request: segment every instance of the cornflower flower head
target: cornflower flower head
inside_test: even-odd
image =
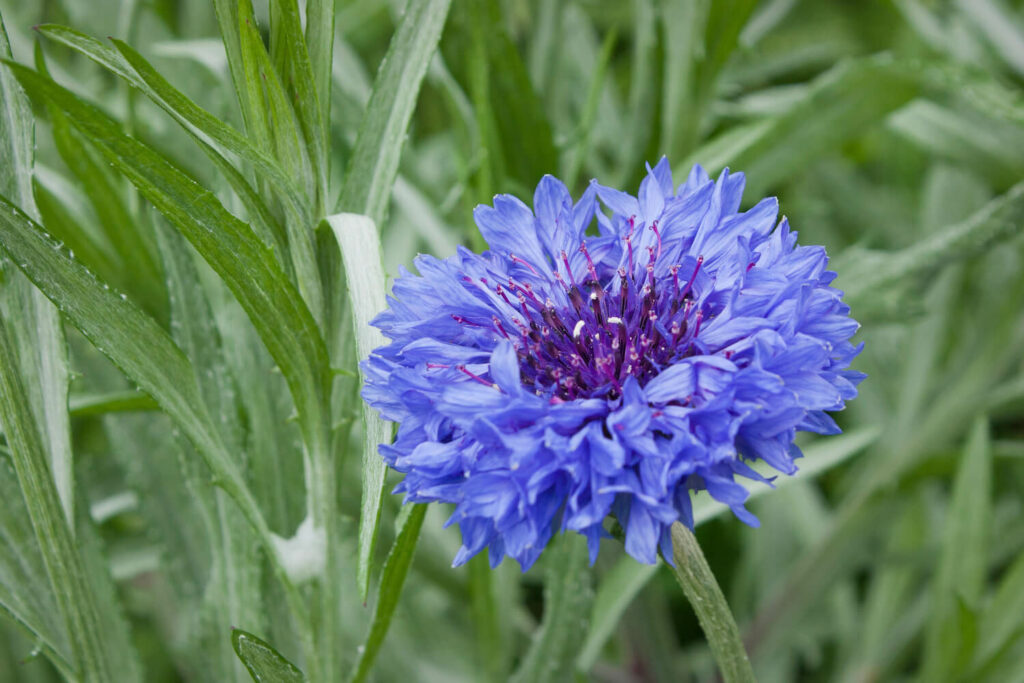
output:
[[[665,158],[644,177],[636,197],[593,182],[575,204],[561,181],[546,175],[536,188],[532,209],[514,196],[496,195],[492,206],[478,206],[473,217],[491,249],[480,255],[461,247],[451,258],[417,257],[417,276],[403,269],[395,281],[388,308],[373,321],[391,341],[365,360],[363,397],[387,419],[399,423],[395,442],[379,448],[388,465],[406,475],[397,488],[411,502],[451,502],[464,541],[453,563],[458,566],[486,547],[493,567],[508,554],[529,569],[557,530],[574,530],[586,536],[593,563],[610,514],[624,530],[626,551],[641,562],[654,563],[658,550],[671,562],[670,525],[678,519],[693,528],[691,492],[704,490],[752,527],[759,522],[743,505],[749,493],[735,478],[768,481],[748,464],[760,459],[781,473],[794,474],[800,453],[793,441],[798,429],[833,435],[840,430],[826,411],[841,410],[864,375],[847,368],[860,349],[849,341],[859,326],[834,287],[823,247],[800,246],[773,197],[739,213],[744,175],[725,171],[713,182],[699,165],[677,189]]]

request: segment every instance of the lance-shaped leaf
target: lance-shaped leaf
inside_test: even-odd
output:
[[[339,210],[366,214],[376,221],[381,221],[386,211],[407,130],[425,73],[442,31],[451,0],[409,0],[397,31],[382,62],[358,136],[356,145],[347,173]]]
[[[381,260],[380,240],[374,222],[368,217],[356,214],[337,214],[327,219],[340,247],[345,267],[358,357],[364,359],[385,341],[381,332],[370,324],[371,319],[386,308],[385,290],[386,282]],[[365,600],[369,589],[369,567],[376,541],[383,498],[386,467],[377,450],[380,443],[388,443],[391,438],[391,427],[365,402],[362,407],[364,428],[364,445],[362,462],[363,490],[359,532],[358,583],[361,597]]]

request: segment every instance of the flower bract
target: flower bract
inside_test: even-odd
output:
[[[826,411],[841,410],[863,376],[847,367],[860,348],[849,341],[859,326],[833,286],[824,248],[800,245],[772,197],[740,213],[744,175],[724,171],[715,182],[697,165],[677,188],[664,158],[643,179],[637,197],[593,182],[575,203],[561,181],[546,175],[536,188],[532,207],[507,194],[476,210],[473,216],[490,249],[481,255],[461,247],[451,258],[417,257],[418,276],[403,270],[395,281],[388,308],[374,322],[391,341],[365,360],[364,398],[399,428],[394,442],[379,449],[387,464],[406,475],[396,490],[415,502],[452,502],[463,540],[455,565],[487,548],[493,566],[508,555],[531,567],[556,530],[573,530],[587,537],[593,562],[610,515],[622,526],[626,552],[645,563],[671,558],[669,528],[677,519],[693,527],[692,494],[704,490],[749,525],[758,521],[743,505],[749,493],[737,479],[767,481],[749,464],[759,460],[781,473],[794,474],[799,453],[793,442],[798,429],[828,434],[840,431]]]

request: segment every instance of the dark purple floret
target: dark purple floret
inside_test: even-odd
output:
[[[559,181],[547,175],[536,189],[533,211],[513,196],[497,195],[492,206],[478,206],[474,218],[492,249],[481,256],[463,249],[444,262],[424,255],[416,260],[419,276],[401,272],[388,308],[375,322],[392,341],[367,359],[364,398],[400,427],[394,444],[380,447],[387,464],[407,475],[396,490],[412,501],[451,501],[464,538],[456,565],[488,546],[493,565],[509,554],[529,568],[557,529],[573,529],[587,536],[594,559],[607,517],[614,515],[625,530],[627,551],[642,562],[654,562],[658,548],[669,549],[668,527],[679,518],[692,527],[691,491],[706,490],[747,523],[758,524],[743,505],[748,494],[734,476],[765,480],[747,464],[759,459],[782,473],[793,474],[799,452],[792,443],[796,431],[839,432],[826,411],[841,410],[863,376],[847,367],[859,350],[848,341],[857,328],[832,281],[822,247],[798,247],[785,219],[777,224],[777,201],[767,198],[743,214],[738,211],[744,176],[725,172],[715,183],[697,166],[676,190],[664,158],[643,181],[637,198],[593,182],[576,204]]]

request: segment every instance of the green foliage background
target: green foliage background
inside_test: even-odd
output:
[[[589,179],[635,189],[646,162],[667,154],[680,177],[692,163],[747,172],[747,204],[774,193],[804,242],[826,244],[867,346],[856,366],[870,375],[841,420],[845,436],[806,442],[801,474],[750,504],[763,526],[751,530],[698,496],[698,537],[737,618],[760,681],[1024,681],[1024,23],[1024,2],[1007,0],[412,0],[408,2],[250,0],[0,0],[7,37],[0,45],[20,65],[0,70],[0,592],[0,681],[246,681],[250,680],[633,681],[713,680],[715,670],[695,618],[666,568],[640,566],[609,541],[590,570],[574,537],[556,541],[535,569],[448,566],[460,541],[441,506],[402,508],[372,449],[389,428],[360,407],[356,361],[377,341],[363,323],[381,306],[384,278],[421,251],[446,257],[460,244],[482,248],[470,211],[499,191],[528,198],[542,173],[556,173],[578,193]]]

